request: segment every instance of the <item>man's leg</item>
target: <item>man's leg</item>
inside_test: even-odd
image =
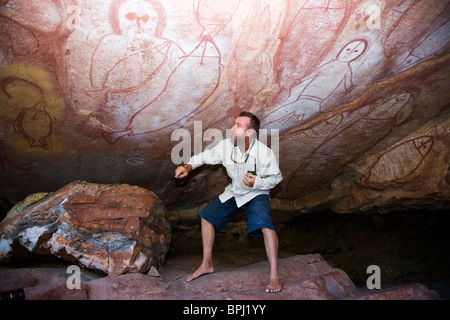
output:
[[[189,282],[205,274],[213,273],[214,269],[212,259],[212,253],[214,244],[215,234],[215,229],[214,225],[202,218],[201,219],[202,242],[203,248],[203,257],[202,262],[199,268],[192,274],[188,276],[187,281]]]
[[[270,293],[278,292],[282,290],[282,286],[279,275],[278,270],[278,239],[277,235],[275,231],[266,227],[262,227],[261,230],[263,232],[266,251],[268,257],[270,268],[270,282],[266,288],[266,292],[272,292]]]
[[[214,269],[212,259],[212,255],[215,237],[215,233],[218,232],[230,222],[236,214],[238,210],[234,198],[232,198],[227,201],[222,203],[218,197],[217,197],[197,215],[201,218],[202,243],[203,247],[203,258],[200,267],[186,279],[189,282],[205,274],[213,273]]]
[[[268,195],[259,195],[251,200],[246,207],[247,211],[247,218],[249,226],[249,235],[254,236],[263,236],[266,250],[270,266],[270,282],[266,288],[266,292],[279,292],[282,288],[278,271],[278,238],[270,216],[270,201]]]

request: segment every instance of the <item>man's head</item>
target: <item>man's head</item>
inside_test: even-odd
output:
[[[258,118],[254,114],[245,111],[240,113],[238,117],[236,117],[234,126],[230,129],[234,132],[234,139],[243,138],[258,137],[259,132],[260,122]]]
[[[259,134],[259,119],[252,113],[244,111],[238,115],[234,121],[234,125],[231,129],[233,132],[233,137],[235,145],[243,145],[243,143],[248,144],[252,139],[256,139]]]

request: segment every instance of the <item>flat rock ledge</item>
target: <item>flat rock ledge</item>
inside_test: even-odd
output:
[[[414,283],[386,289],[372,290],[357,288],[343,270],[331,266],[318,254],[308,254],[279,259],[279,269],[283,284],[283,290],[278,293],[265,293],[265,287],[268,281],[269,267],[267,260],[240,267],[234,267],[218,264],[214,273],[203,276],[191,282],[186,282],[186,278],[199,264],[200,256],[179,256],[169,260],[159,270],[153,269],[147,274],[137,273],[103,276],[91,273],[87,270],[82,270],[79,288],[69,289],[72,275],[63,268],[21,269],[0,269],[0,287],[3,292],[23,288],[26,300],[432,300],[439,299],[439,295],[422,284]]]

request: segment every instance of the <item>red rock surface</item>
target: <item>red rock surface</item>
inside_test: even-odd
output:
[[[294,200],[298,210],[311,211],[327,208],[346,213],[374,210],[386,211],[399,206],[440,209],[449,208],[450,176],[448,172],[449,144],[449,72],[450,8],[448,0],[317,0],[311,1],[260,0],[200,1],[171,0],[147,1],[62,1],[17,0],[0,2],[2,35],[0,46],[0,198],[13,204],[36,192],[56,190],[68,182],[81,179],[105,183],[124,183],[140,186],[155,192],[168,208],[193,207],[208,201],[228,184],[223,170],[202,169],[187,183],[174,188],[172,178],[175,165],[208,146],[219,130],[223,136],[241,110],[249,110],[260,117],[268,144],[277,145],[283,180],[273,194],[287,203]],[[171,137],[179,129],[190,135],[178,140]],[[182,155],[177,153],[175,145],[188,144]],[[271,130],[279,130],[270,139]]]
[[[158,270],[159,276],[154,276],[138,273],[103,277],[84,272],[82,274],[80,289],[68,289],[67,284],[68,275],[64,269],[0,269],[0,286],[4,291],[24,288],[26,299],[35,300],[183,300],[348,300],[426,300],[440,298],[435,292],[420,284],[412,284],[378,290],[371,290],[356,287],[344,271],[330,266],[319,254],[302,255],[279,259],[280,273],[284,289],[278,293],[266,293],[265,288],[268,279],[269,267],[266,261],[254,263],[241,267],[225,263],[226,259],[218,253],[215,273],[203,276],[189,283],[184,280],[200,262],[200,256],[181,256],[170,259]]]

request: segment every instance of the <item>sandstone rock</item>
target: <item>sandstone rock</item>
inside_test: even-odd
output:
[[[224,267],[220,262],[215,273],[203,276],[189,283],[184,281],[194,265],[198,264],[200,257],[182,256],[170,261],[161,268],[159,277],[136,273],[94,278],[83,275],[79,289],[68,289],[63,273],[55,269],[38,270],[22,269],[10,271],[0,270],[0,283],[5,289],[12,290],[24,287],[25,298],[29,300],[193,300],[346,300],[400,300],[437,299],[438,295],[423,285],[417,283],[379,290],[370,290],[356,287],[344,271],[330,266],[319,254],[310,254],[279,259],[280,273],[283,284],[283,290],[275,294],[265,292],[269,271],[268,261],[258,262],[242,267]],[[14,271],[16,275],[15,280],[10,276]]]
[[[0,224],[0,234],[11,242],[20,244],[33,253],[44,254],[50,253],[65,260],[78,263],[84,267],[100,270],[108,274],[120,274],[128,272],[147,272],[151,266],[159,266],[164,263],[171,239],[171,228],[168,222],[166,209],[154,193],[142,188],[125,184],[107,185],[76,181],[24,208],[23,212],[15,213],[14,217],[6,219]]]
[[[39,193],[37,193],[27,196],[24,200],[19,202],[12,207],[7,213],[6,217],[2,220],[5,221],[9,219],[10,219],[26,210],[27,208],[45,197],[49,195],[49,193],[43,192]]]
[[[264,290],[268,280],[268,264],[266,261],[257,263],[235,270],[223,271],[218,274],[210,276],[203,276],[188,284],[189,289],[196,295],[202,295],[207,294],[220,296],[231,291],[233,292],[233,298],[248,299],[251,297],[255,299],[323,299],[337,299],[352,295],[356,293],[356,288],[348,276],[342,270],[331,267],[319,254],[295,256],[289,258],[279,259],[279,268],[280,276],[283,280],[284,289],[280,295],[275,295],[267,294]]]
[[[71,272],[68,273],[66,267],[42,267],[38,268],[30,268],[8,269],[0,269],[0,288],[3,292],[15,290],[23,288],[30,288],[39,287],[43,288],[47,287],[55,288],[61,286],[66,286],[68,279],[72,274]],[[104,278],[104,274],[102,273],[80,268],[80,282],[83,283],[100,278]]]
[[[439,295],[433,290],[428,289],[427,287],[422,284],[418,283],[411,283],[413,284],[404,285],[387,289],[375,290],[369,292],[364,290],[355,296],[350,298],[352,300],[434,300],[439,298]]]
[[[412,133],[399,140],[394,145],[389,145],[376,153],[372,150],[346,168],[332,183],[332,187],[336,195],[340,194],[341,198],[332,207],[334,211],[341,213],[351,213],[369,211],[378,211],[384,213],[391,211],[426,208],[436,210],[442,210],[450,207],[450,190],[449,169],[450,150],[449,146],[448,133],[450,126],[450,117],[446,116],[418,128]]]
[[[153,266],[152,266],[147,274],[147,275],[155,277],[160,277],[160,275],[157,269]]]

